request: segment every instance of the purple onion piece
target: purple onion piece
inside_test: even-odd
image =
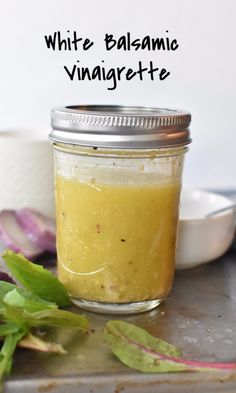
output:
[[[54,253],[47,251],[42,254],[41,254],[35,258],[34,257],[34,261],[35,263],[43,265],[51,270],[56,266],[56,257],[55,253]]]
[[[17,219],[19,224],[30,240],[36,245],[45,251],[49,251],[55,253],[56,251],[56,229],[54,221],[42,214],[38,212],[33,209],[28,208],[24,208],[16,212]]]
[[[31,259],[43,252],[43,249],[31,241],[27,235],[19,224],[17,219],[16,212],[12,210],[4,210],[0,212],[0,240],[4,245],[5,247],[10,249],[15,252],[19,252],[23,254],[27,258]]]
[[[8,282],[12,284],[16,284],[15,281],[11,278],[13,277],[10,277],[7,273],[0,271],[0,281],[4,281]]]

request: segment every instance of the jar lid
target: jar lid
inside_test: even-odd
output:
[[[191,142],[190,133],[188,128],[191,121],[191,116],[189,112],[179,110],[147,107],[108,106],[106,105],[92,105],[82,106],[71,106],[54,108],[51,113],[51,120],[52,130],[49,137],[53,142],[58,143],[97,147],[114,148],[140,149],[165,148],[183,146]]]

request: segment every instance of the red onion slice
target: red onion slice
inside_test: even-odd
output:
[[[40,248],[45,251],[56,252],[56,229],[54,221],[33,209],[28,208],[24,208],[16,212],[17,219],[21,227],[31,241]]]
[[[15,252],[19,252],[23,254],[27,258],[33,258],[43,252],[43,249],[39,246],[31,241],[27,235],[18,222],[16,212],[12,210],[4,210],[0,212],[0,241],[8,248]]]
[[[7,273],[2,271],[0,271],[0,281],[4,281],[12,284],[15,284],[15,282],[11,276]]]

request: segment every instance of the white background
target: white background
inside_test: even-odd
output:
[[[193,143],[186,158],[184,180],[184,187],[236,188],[236,113],[235,109],[236,97],[236,0],[85,0],[42,0],[38,1],[26,0],[0,0],[0,130],[27,129],[37,137],[46,138],[50,128],[49,124],[50,108],[58,105],[90,103],[107,104],[147,105],[188,109],[193,115],[192,128]],[[79,59],[82,65],[97,65],[104,59],[107,66],[135,66],[139,60],[151,61],[170,70],[171,76],[162,82],[138,81],[122,82],[115,91],[107,91],[108,82],[71,82],[63,69],[63,65],[71,66]],[[171,38],[177,38],[180,45],[178,51],[153,53],[147,51],[126,53],[116,51],[105,53],[103,42],[104,33],[110,33],[119,36],[129,31],[136,38],[149,34],[154,37],[164,36],[167,29]],[[46,48],[44,36],[58,30],[65,32],[69,30],[77,30],[82,37],[88,37],[95,41],[95,45],[89,52],[54,52]]]

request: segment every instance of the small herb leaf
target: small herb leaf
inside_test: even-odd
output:
[[[17,288],[16,285],[10,283],[5,281],[0,281],[0,299],[4,299],[3,298],[8,292],[13,290],[13,289]]]
[[[35,327],[41,326],[62,327],[66,327],[70,328],[75,327],[83,333],[88,331],[88,320],[85,316],[76,314],[71,312],[57,309],[53,309],[49,310],[44,310],[32,313],[25,311],[23,313],[24,318],[30,326]]]
[[[49,302],[37,296],[32,294],[26,290],[22,288],[16,288],[11,291],[10,291],[4,296],[3,300],[6,304],[20,308],[30,312],[35,312],[47,309],[54,309],[58,307],[55,303]]]
[[[0,337],[1,337],[11,334],[15,333],[19,330],[19,326],[17,325],[13,322],[6,322],[8,323],[0,324]]]
[[[38,296],[50,302],[54,302],[60,307],[69,306],[71,302],[64,286],[50,271],[39,265],[37,265],[27,260],[23,255],[15,253],[7,249],[2,256],[5,261],[7,266],[11,272],[14,278],[18,281],[29,291],[33,294]]]
[[[71,304],[70,298],[63,284],[48,270],[27,260],[21,254],[17,254],[7,249],[2,257],[12,274],[23,287],[0,280],[0,337],[5,339],[0,352],[0,385],[5,375],[10,373],[12,365],[14,352],[17,344],[23,347],[37,350],[45,352],[51,352],[63,354],[67,353],[61,344],[52,342],[47,342],[31,333],[31,328],[40,327],[56,327],[75,328],[81,333],[88,332],[88,320],[85,316],[67,311],[61,310],[57,307],[63,307]]]

